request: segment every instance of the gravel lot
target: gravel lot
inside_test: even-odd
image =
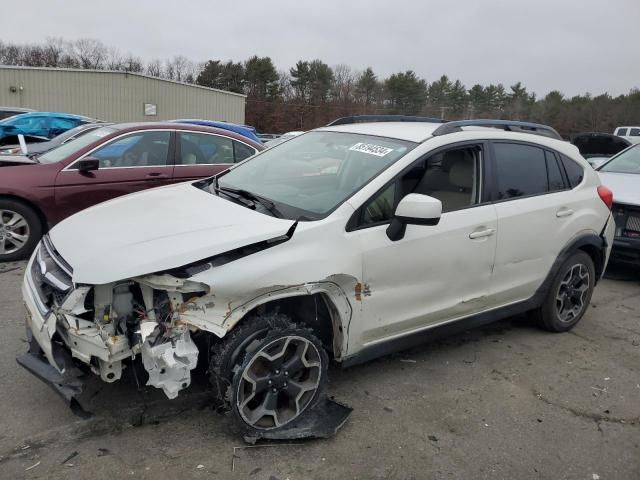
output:
[[[613,268],[596,290],[589,313],[570,334],[547,334],[518,317],[351,369],[331,371],[330,394],[355,408],[349,422],[334,439],[247,447],[233,430],[231,419],[212,411],[201,379],[186,394],[171,402],[153,388],[139,391],[132,377],[111,385],[91,384],[93,419],[79,420],[48,387],[18,367],[13,358],[26,349],[20,288],[24,264],[0,264],[0,303],[3,334],[0,338],[0,405],[3,415],[0,431],[0,478],[147,478],[156,480],[180,478],[323,479],[640,479],[640,273]]]

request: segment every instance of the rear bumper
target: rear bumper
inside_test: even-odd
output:
[[[615,237],[613,244],[613,249],[611,255],[611,261],[618,263],[623,263],[636,265],[640,265],[640,238],[636,239],[623,237]]]

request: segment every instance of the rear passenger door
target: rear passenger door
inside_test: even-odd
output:
[[[580,206],[576,204],[576,198],[571,192],[571,186],[560,155],[534,144],[494,141],[491,146],[492,160],[490,164],[492,184],[490,188],[497,214],[498,228],[495,264],[491,283],[490,304],[496,306],[507,304],[530,298],[542,283],[559,253],[577,232],[573,221]],[[581,166],[567,158],[568,168],[572,170],[573,186],[580,183],[584,174]]]
[[[186,181],[211,176],[220,172],[256,153],[254,148],[228,137],[220,135],[200,132],[177,131],[176,160],[174,171],[174,181]]]

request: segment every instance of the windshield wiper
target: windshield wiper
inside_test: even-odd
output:
[[[214,185],[214,193],[219,196],[220,192],[234,201],[243,205],[251,209],[255,210],[256,206],[255,202],[245,197],[245,198],[233,191],[231,191],[225,188],[216,188]]]
[[[260,203],[264,207],[276,217],[282,218],[282,214],[275,205],[273,201],[243,189],[238,189],[230,187],[217,187],[218,190],[225,192],[229,192],[242,197],[249,200]]]

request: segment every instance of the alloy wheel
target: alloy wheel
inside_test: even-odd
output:
[[[582,264],[576,264],[569,268],[563,279],[560,283],[556,296],[556,308],[558,319],[562,322],[570,322],[579,316],[585,306],[586,299],[590,288],[590,276],[588,268]]]
[[[30,228],[27,222],[23,216],[16,212],[11,210],[0,210],[0,255],[5,254],[11,254],[16,252],[23,248],[29,239],[30,233]]]
[[[238,386],[237,409],[245,422],[256,429],[267,429],[281,427],[299,416],[311,403],[319,386],[322,374],[322,357],[315,344],[306,338],[299,336],[286,336],[272,341],[258,350],[244,369]]]

